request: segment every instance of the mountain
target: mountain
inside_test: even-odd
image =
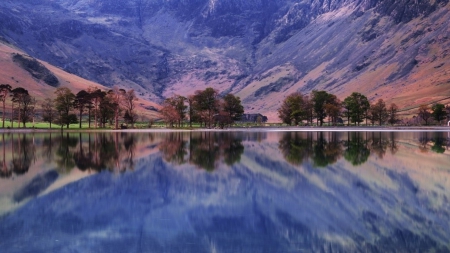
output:
[[[96,87],[103,90],[107,90],[108,88],[92,81],[87,80],[73,74],[68,73],[63,70],[48,63],[34,58],[4,40],[0,42],[0,84],[10,84],[13,88],[22,87],[28,90],[30,94],[36,98],[38,103],[42,102],[46,97],[53,97],[53,94],[57,87],[69,87],[75,94],[79,91],[91,87]],[[137,110],[147,117],[157,117],[155,110],[153,109],[159,107],[154,103],[140,99],[138,102]]]
[[[377,0],[202,0],[32,0],[7,1],[0,2],[0,36],[32,56],[41,59],[72,73],[107,86],[120,85],[137,90],[141,97],[157,102],[175,93],[185,95],[191,94],[196,90],[211,86],[224,93],[232,92],[240,96],[247,112],[260,112],[269,116],[269,120],[276,120],[276,110],[284,97],[294,91],[309,92],[314,89],[323,89],[336,94],[342,99],[354,91],[362,92],[373,101],[379,98],[394,102],[403,107],[450,97],[449,50],[450,5],[448,0],[409,1]]]

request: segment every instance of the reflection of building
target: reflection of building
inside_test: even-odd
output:
[[[259,113],[255,114],[243,114],[239,122],[252,122],[254,123],[258,122],[258,118],[260,117],[262,123],[263,123],[267,122],[268,118],[265,116]]]

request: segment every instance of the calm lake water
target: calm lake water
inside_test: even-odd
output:
[[[235,253],[270,252],[450,252],[450,133],[444,132],[187,132],[155,133],[98,133],[0,134],[0,252],[109,252],[196,252],[230,252]]]

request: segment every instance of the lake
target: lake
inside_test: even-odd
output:
[[[119,252],[281,252],[450,252],[450,132],[444,132],[238,132],[195,131],[191,132],[100,133],[0,133],[0,247],[2,252]]]

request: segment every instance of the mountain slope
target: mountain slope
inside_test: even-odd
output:
[[[41,65],[55,77],[58,81],[58,85],[50,85],[39,79],[34,76],[22,66],[14,60],[15,56],[20,56],[24,58],[32,59],[22,51],[14,47],[10,44],[4,41],[0,43],[0,84],[10,84],[13,88],[20,87],[27,89],[32,96],[36,98],[39,103],[46,98],[52,98],[54,92],[57,87],[69,87],[75,94],[82,89],[87,89],[90,87],[97,87],[103,90],[107,90],[109,88],[67,72],[46,62],[37,60]],[[148,117],[156,117],[156,113],[154,111],[145,109],[159,106],[154,103],[148,101],[140,100],[138,103],[138,110],[144,115]]]
[[[242,97],[247,112],[263,112],[276,121],[276,111],[282,98],[292,91],[309,92],[313,89],[325,89],[343,98],[353,91],[363,92],[372,100],[383,98],[403,106],[429,101],[450,95],[448,65],[450,7],[447,0],[428,1],[358,0],[283,0],[279,1],[257,0],[189,0],[127,0],[118,2],[110,0],[30,0],[0,2],[0,35],[32,56],[45,60],[70,72],[108,86],[117,84],[136,89],[143,98],[159,101],[175,93],[186,95],[209,86],[224,92],[233,92]]]

